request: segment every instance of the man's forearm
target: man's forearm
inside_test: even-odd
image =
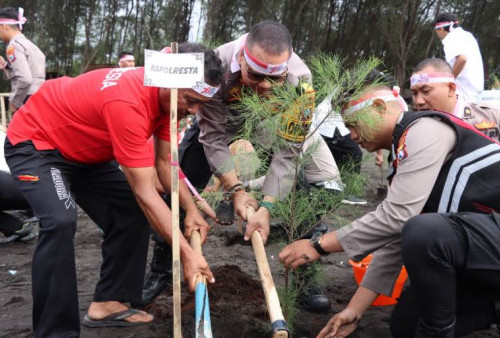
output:
[[[172,223],[172,214],[169,208],[157,193],[149,196],[140,196],[136,194],[137,199],[139,204],[150,224],[156,232],[170,244],[172,244],[172,236],[173,232]],[[181,255],[186,255],[191,251],[191,247],[182,234],[179,238]]]
[[[186,211],[193,209],[198,209],[187,186],[183,180],[179,180],[179,203],[182,208]],[[161,165],[157,170],[158,174],[158,178],[165,191],[171,195],[171,169],[170,165]]]
[[[465,55],[461,55],[457,56],[456,60],[453,66],[453,75],[457,78],[464,68],[467,61],[467,56]]]
[[[326,251],[331,253],[336,252],[340,252],[344,251],[337,238],[336,230],[323,235],[321,239],[321,247]]]
[[[362,315],[370,306],[373,301],[377,298],[378,294],[364,287],[360,286],[355,293],[349,302],[348,306],[353,312],[357,314],[359,320]]]
[[[240,181],[235,171],[236,170],[232,170],[228,172],[219,177],[219,178],[223,185],[226,190],[229,189],[239,183],[240,183]]]
[[[133,192],[139,205],[150,224],[156,232],[170,244],[172,243],[172,215],[170,210],[158,193],[154,184],[156,172],[153,168],[132,168],[122,165],[122,169]],[[192,252],[190,245],[183,236],[179,236],[180,240],[180,247],[181,255],[184,257]]]

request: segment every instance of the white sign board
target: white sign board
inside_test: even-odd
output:
[[[484,90],[483,92],[479,94],[478,98],[478,102],[484,104],[488,105],[488,104],[496,107],[500,106],[500,90]]]
[[[204,80],[204,53],[182,53],[178,54],[166,53],[145,49],[145,66],[144,85],[165,88],[191,88],[197,85],[202,85]]]

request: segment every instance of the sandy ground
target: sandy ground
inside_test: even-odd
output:
[[[251,246],[233,240],[236,232],[236,226],[225,227],[217,226],[213,230],[203,248],[205,255],[215,274],[217,283],[209,288],[212,328],[215,337],[266,337],[266,332],[269,328],[269,320],[265,308],[264,297],[260,284],[256,265]],[[31,324],[31,311],[32,307],[30,270],[31,256],[36,243],[17,243],[0,247],[0,337],[32,337]],[[332,315],[345,307],[356,288],[351,268],[346,264],[347,258],[342,254],[335,254],[323,259],[325,276],[327,280],[326,293],[332,301],[332,310],[327,314],[313,314],[300,310],[296,325],[296,332],[293,337],[313,337],[317,334]],[[78,279],[80,312],[83,317],[91,301],[101,261],[100,245],[101,239],[97,227],[81,212],[75,241]],[[81,337],[172,337],[172,290],[165,290],[147,310],[154,313],[156,318],[153,324],[134,328],[90,329],[82,327]],[[392,306],[372,307],[365,315],[358,329],[351,337],[390,337],[388,322]],[[364,173],[371,177],[367,190],[368,205],[363,207],[347,207],[342,209],[342,215],[352,220],[375,208],[379,201],[376,195],[377,184],[380,176],[377,169],[368,160],[363,167]],[[183,286],[182,316],[184,337],[194,337],[194,301]],[[278,286],[283,284],[283,270],[276,257],[280,249],[280,243],[270,243],[266,248],[269,262],[274,275],[275,282]],[[489,329],[467,337],[500,337],[498,329]]]

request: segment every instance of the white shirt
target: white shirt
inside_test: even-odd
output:
[[[311,132],[317,128],[318,128],[318,132],[322,135],[326,137],[333,138],[336,129],[338,129],[341,135],[344,136],[350,133],[349,129],[345,125],[343,121],[342,116],[337,112],[333,112],[331,102],[332,96],[330,95],[318,105],[315,109],[314,115],[311,127]]]
[[[6,133],[0,130],[0,171],[10,172],[10,170],[5,160],[4,153],[4,146],[6,135]]]
[[[478,96],[484,89],[484,73],[482,57],[480,51],[477,41],[471,33],[463,30],[460,26],[449,32],[442,41],[446,60],[452,68],[458,55],[467,55],[467,60],[465,66],[456,79],[458,87],[457,91],[464,98],[465,102],[476,102]]]

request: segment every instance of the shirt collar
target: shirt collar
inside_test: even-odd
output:
[[[463,119],[464,114],[465,102],[463,98],[459,95],[457,95],[457,101],[454,108],[453,115],[458,118]]]
[[[246,42],[246,41],[248,34],[247,32],[235,41],[235,51],[232,57],[231,64],[231,73],[235,73],[241,70],[241,68],[238,62],[238,58],[240,53]]]

